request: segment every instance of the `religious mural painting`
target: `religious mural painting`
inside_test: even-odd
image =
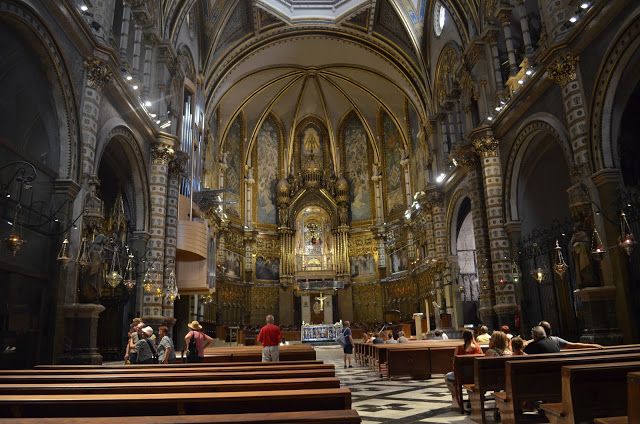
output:
[[[304,165],[308,157],[312,155],[320,167],[323,168],[323,144],[324,142],[321,130],[314,123],[308,123],[300,133],[299,139],[300,145],[300,152],[301,164]]]
[[[414,192],[423,191],[428,182],[428,167],[429,153],[425,137],[421,136],[418,117],[413,106],[410,105],[408,109],[409,113],[409,123],[411,135],[411,148],[412,152],[411,159],[412,178],[414,185]]]
[[[225,211],[229,216],[240,217],[240,202],[241,176],[244,175],[242,163],[242,141],[243,133],[241,116],[238,116],[232,124],[226,136],[225,149],[223,156],[223,162],[226,162],[227,166],[225,182],[225,187],[231,191],[225,194],[225,200],[234,201],[238,203],[226,206]]]
[[[276,224],[276,188],[278,173],[278,130],[272,120],[268,118],[263,123],[257,137],[258,190],[257,213],[259,222],[271,224]]]
[[[354,279],[366,279],[375,278],[376,272],[376,267],[375,258],[373,254],[365,254],[355,257],[350,257],[350,267],[351,273],[350,277]]]
[[[385,153],[385,165],[387,193],[387,209],[389,214],[403,210],[404,206],[403,199],[404,194],[403,190],[402,171],[400,162],[405,154],[403,145],[398,128],[387,113],[383,113],[382,124]]]
[[[352,115],[345,127],[344,134],[346,179],[348,180],[350,188],[350,203],[351,217],[352,221],[366,220],[371,219],[370,194],[370,182],[367,139],[364,127],[361,121],[356,115]],[[350,160],[354,158],[360,158],[357,160]]]
[[[261,256],[257,256],[256,259],[256,279],[260,280],[275,281],[279,281],[279,259],[277,258],[274,259]]]
[[[392,268],[392,273],[397,273],[405,271],[408,269],[407,248],[402,248],[393,252],[391,256]]]
[[[228,277],[237,278],[241,278],[241,264],[242,260],[241,255],[231,251],[225,251],[225,266],[224,275]]]

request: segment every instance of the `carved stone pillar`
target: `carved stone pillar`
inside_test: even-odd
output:
[[[376,218],[376,224],[378,227],[384,224],[384,211],[382,197],[382,183],[381,181],[382,177],[381,172],[377,163],[372,166],[373,167],[371,179],[374,184],[374,195]]]
[[[444,201],[444,195],[439,192],[433,192],[428,195],[429,202],[432,207],[433,231],[434,235],[435,257],[438,261],[446,259],[446,221]]]
[[[432,206],[428,201],[425,207],[428,209],[424,212],[426,213],[425,220],[425,229],[427,245],[427,259],[432,260],[436,258],[435,237],[434,232],[433,221]]]
[[[577,65],[579,58],[569,53],[555,59],[555,61],[549,66],[548,73],[550,78],[560,85],[562,92],[564,108],[568,126],[575,164],[589,168],[589,147],[587,129],[587,120],[585,104],[585,98],[581,80],[578,74]]]
[[[107,64],[100,59],[96,58],[87,58],[84,63],[86,78],[82,102],[82,141],[83,145],[82,154],[82,164],[83,179],[86,179],[95,173],[95,154],[99,115],[100,111],[101,93],[104,86],[112,81],[113,75]]]
[[[142,30],[138,23],[135,24],[134,39],[133,51],[132,60],[132,72],[135,77],[137,81],[141,81],[139,70],[140,70],[141,42],[142,44]]]
[[[165,243],[167,192],[169,163],[175,158],[174,146],[177,141],[173,136],[161,132],[157,137],[151,151],[151,176],[150,180],[151,214],[151,222],[150,227],[151,237],[149,244],[147,261],[151,262],[155,261],[155,272],[160,271],[164,277],[165,249]],[[163,321],[163,294],[155,292],[144,294],[142,317],[143,321],[150,325],[160,325]]]
[[[142,91],[144,99],[148,99],[151,93],[150,81],[152,61],[153,49],[155,42],[155,38],[153,34],[149,33],[143,34],[144,56],[143,74],[142,83]]]
[[[102,365],[102,358],[97,347],[97,327],[99,315],[106,308],[102,305],[96,304],[81,304],[76,303],[64,305],[65,327],[66,338],[69,342],[60,358],[60,364]]]
[[[570,30],[570,27],[565,26],[569,18],[569,17],[565,9],[566,0],[539,0],[540,7],[542,15],[542,19],[545,24],[549,45],[554,44],[564,39]]]
[[[165,241],[164,264],[164,289],[168,289],[168,277],[172,271],[175,275],[177,243],[178,205],[180,181],[185,172],[185,168],[188,156],[185,152],[177,151],[173,159],[169,163],[166,204]],[[163,304],[163,314],[165,321],[165,325],[169,324],[170,329],[174,321],[174,306],[171,300],[165,298]]]
[[[386,267],[386,250],[384,237],[384,233],[385,232],[381,231],[374,235],[377,242],[378,256],[378,268],[385,269]]]
[[[119,55],[124,64],[129,64],[128,55],[128,44],[129,28],[129,24],[131,17],[131,6],[129,1],[125,0],[123,3],[123,13],[121,27],[120,38],[119,51]]]
[[[507,325],[511,328],[515,328],[514,318],[517,308],[515,293],[515,289],[512,278],[510,261],[505,258],[505,252],[509,252],[509,243],[505,228],[503,201],[503,183],[499,153],[499,142],[493,136],[491,130],[484,130],[473,138],[473,143],[477,153],[481,158],[486,205],[486,209],[491,256],[492,271],[496,300],[496,304],[493,308],[498,316],[498,326]]]
[[[516,62],[514,45],[513,44],[510,28],[510,25],[512,13],[512,8],[501,8],[498,14],[498,19],[502,24],[506,45],[507,51],[510,68],[510,75],[515,76],[518,72],[518,66]]]
[[[534,50],[532,44],[530,32],[528,22],[526,9],[524,4],[524,0],[516,0],[517,9],[520,17],[520,22],[525,50],[525,55],[528,57],[532,57]]]
[[[504,89],[504,81],[503,81],[497,45],[497,38],[498,28],[493,26],[488,28],[484,36],[484,38],[488,44],[490,50],[493,63],[494,74],[496,94],[500,92]]]

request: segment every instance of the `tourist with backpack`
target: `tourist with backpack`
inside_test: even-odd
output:
[[[352,358],[354,342],[353,341],[352,332],[350,328],[350,322],[345,320],[344,325],[345,328],[342,331],[344,338],[345,343],[343,347],[344,358],[344,368],[347,368],[347,359],[348,361],[348,367],[351,368],[352,366]]]
[[[194,320],[187,326],[192,330],[185,337],[185,342],[188,349],[187,358],[187,363],[202,363],[204,358],[204,349],[213,342],[213,339],[207,335],[202,331],[202,327],[199,322]]]

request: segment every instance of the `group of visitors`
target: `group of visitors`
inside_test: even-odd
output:
[[[160,364],[174,363],[176,359],[175,348],[171,339],[168,335],[169,331],[168,327],[164,326],[159,327],[158,333],[160,341],[156,344],[156,339],[153,328],[144,324],[140,318],[135,318],[130,326],[129,333],[129,341],[126,348],[125,358],[125,363],[138,364],[143,364],[162,363]]]
[[[377,334],[372,332],[368,333],[363,333],[362,342],[368,344],[389,344],[404,343],[408,343],[409,341],[404,332],[405,331],[398,331],[397,338],[394,338],[393,332],[389,331],[388,333],[379,333]]]

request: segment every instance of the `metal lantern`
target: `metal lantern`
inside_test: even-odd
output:
[[[553,267],[556,274],[561,278],[563,278],[565,273],[568,268],[568,266],[565,261],[562,254],[562,250],[559,244],[558,240],[556,240],[556,244],[554,256],[554,265]]]
[[[67,237],[65,237],[60,250],[57,257],[57,261],[60,263],[63,268],[67,266],[71,261],[71,259],[69,253],[69,245],[70,243]]]
[[[619,240],[619,246],[622,247],[626,254],[629,256],[631,255],[633,249],[637,243],[635,242],[633,233],[632,233],[624,211],[621,211],[621,234]]]
[[[592,234],[592,240],[591,257],[595,260],[599,262],[603,260],[606,254],[606,250],[603,245],[598,232],[594,226],[593,236]]]

